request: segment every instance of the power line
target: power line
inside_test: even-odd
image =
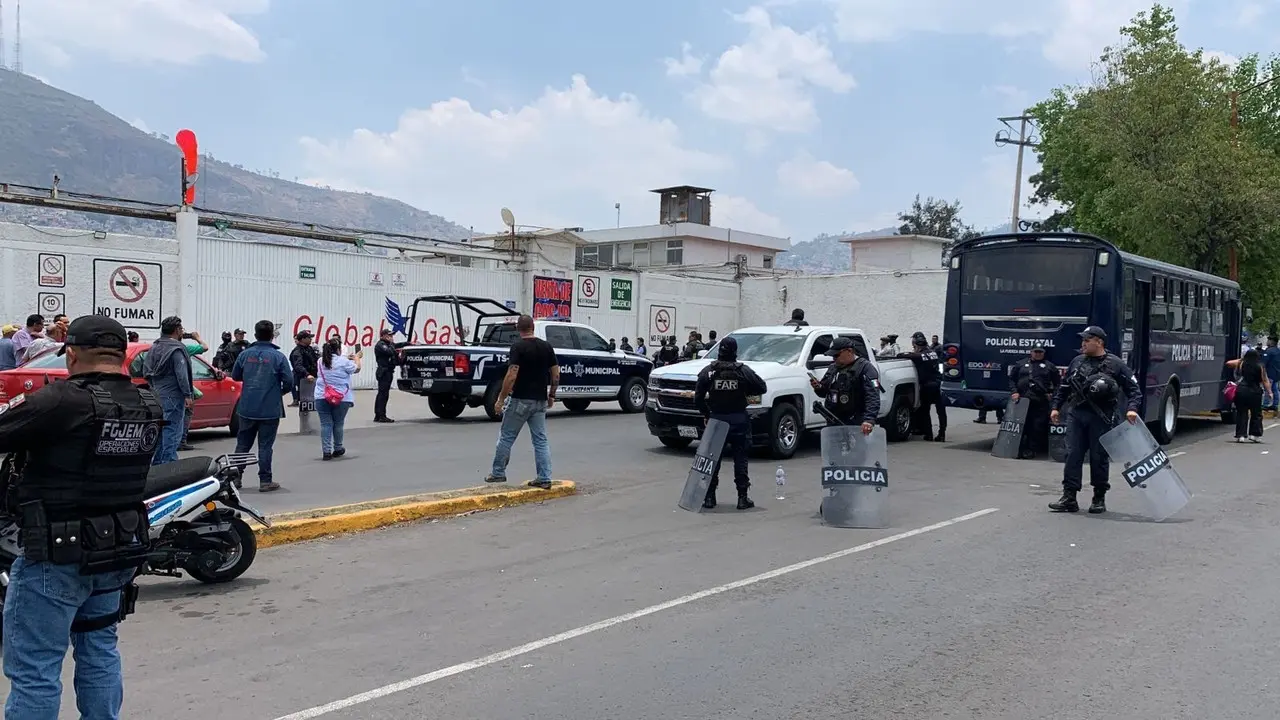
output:
[[[1035,149],[1038,145],[1039,140],[1028,132],[1035,130],[1031,125],[1034,118],[1024,112],[1023,115],[997,118],[1006,128],[996,133],[995,142],[997,146],[1017,145],[1018,149],[1011,218],[1011,232],[1017,232],[1019,227],[1019,215],[1021,200],[1022,180],[1025,149],[1029,147]],[[1017,139],[1013,138],[1014,128],[1012,122],[1020,122],[1017,131]]]

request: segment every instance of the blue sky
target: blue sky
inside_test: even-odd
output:
[[[655,187],[688,183],[713,187],[713,223],[805,241],[818,233],[883,228],[917,193],[962,200],[965,220],[982,228],[1008,221],[1016,151],[994,146],[998,115],[1015,115],[1058,85],[1089,80],[1089,65],[1132,13],[1150,6],[1145,0],[1039,0],[1033,4],[984,0],[649,0],[645,2],[368,0],[26,0],[23,21],[26,72],[94,101],[134,124],[171,135],[183,126],[195,130],[205,153],[253,169],[275,169],[283,177],[388,195],[485,232],[500,228],[499,208],[511,207],[521,225],[613,227],[618,202],[624,226],[656,221]],[[1176,0],[1184,43],[1229,55],[1273,51],[1280,23],[1280,0]],[[5,22],[11,40],[13,0],[7,0]]]

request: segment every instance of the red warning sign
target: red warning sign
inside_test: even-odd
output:
[[[146,275],[140,268],[132,265],[122,265],[112,272],[109,281],[110,292],[118,300],[125,303],[136,303],[145,298],[148,288],[148,283]]]
[[[655,327],[659,332],[664,334],[668,332],[670,328],[671,319],[669,313],[664,308],[655,312]]]

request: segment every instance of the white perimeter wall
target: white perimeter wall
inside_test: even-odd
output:
[[[789,319],[792,308],[802,308],[810,324],[853,326],[862,329],[874,344],[880,336],[891,333],[900,335],[899,344],[909,343],[909,336],[916,330],[941,336],[946,294],[946,270],[903,271],[898,277],[893,273],[831,275],[827,276],[793,276],[773,278],[747,278],[741,285],[741,326],[779,324]]]
[[[92,231],[55,228],[35,228],[18,224],[0,223],[0,323],[23,324],[28,315],[39,312],[48,319],[60,312],[72,317],[92,313],[101,308],[144,337],[153,337],[158,334],[160,320],[174,311],[178,301],[178,245],[175,240],[114,234],[107,234],[103,240],[95,239]]]
[[[738,286],[734,281],[691,278],[649,273],[616,273],[591,271],[575,273],[573,320],[591,325],[608,339],[615,339],[644,337],[654,347],[661,335],[676,335],[682,344],[690,331],[699,329],[706,337],[707,331],[715,329],[722,335],[737,326],[740,300]],[[611,309],[609,290],[613,279],[629,279],[633,282],[632,306],[629,311]],[[598,307],[586,296],[586,278],[599,278]]]

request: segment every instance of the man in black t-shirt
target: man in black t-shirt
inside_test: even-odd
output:
[[[511,347],[507,371],[496,403],[502,413],[502,421],[491,472],[486,478],[486,482],[505,482],[512,446],[525,425],[529,425],[535,457],[536,479],[529,484],[534,487],[547,488],[551,487],[551,456],[546,430],[546,412],[554,403],[560,375],[557,357],[551,345],[544,340],[534,336],[535,325],[531,316],[521,314],[516,325],[520,337]]]

